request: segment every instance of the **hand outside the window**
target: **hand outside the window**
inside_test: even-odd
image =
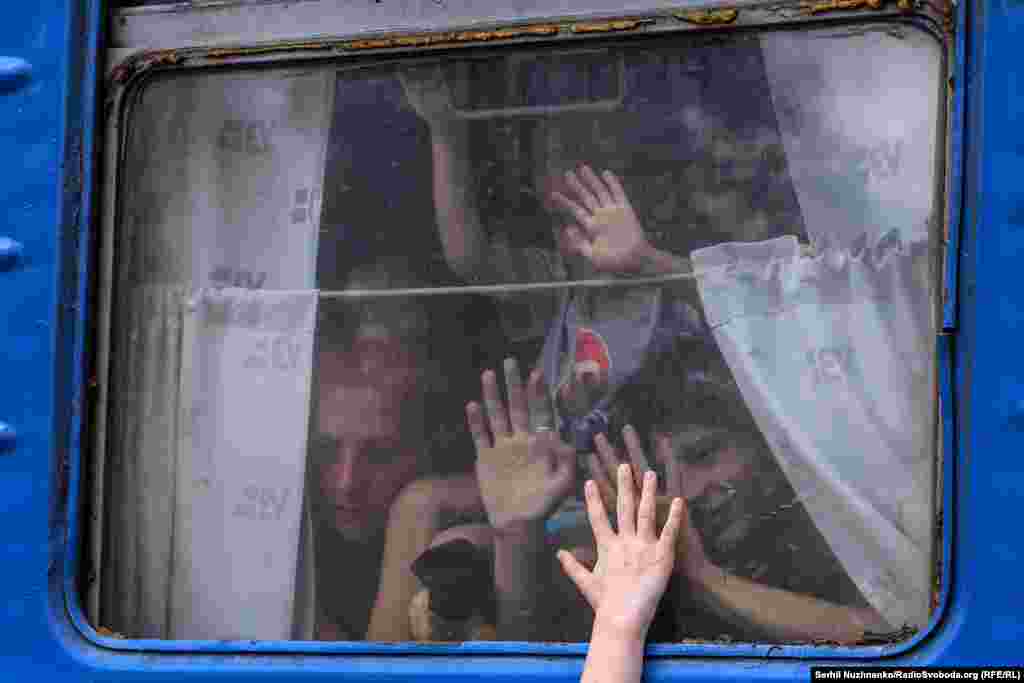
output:
[[[477,451],[476,471],[482,497],[491,525],[498,531],[513,529],[523,525],[542,523],[571,491],[575,477],[575,450],[560,439],[552,424],[540,429],[530,430],[530,414],[545,413],[547,398],[540,370],[532,372],[524,390],[516,361],[510,358],[504,364],[508,394],[507,408],[501,397],[495,374],[489,370],[482,374],[482,386],[487,420],[480,405],[474,402],[468,403],[466,410],[469,426]]]
[[[611,171],[605,170],[600,177],[588,166],[583,165],[578,172],[570,171],[565,174],[565,179],[574,196],[570,197],[556,191],[551,193],[551,198],[575,217],[576,223],[565,227],[561,238],[567,249],[588,259],[597,270],[607,273],[631,273],[646,270],[653,256],[653,249],[619,179]]]
[[[617,498],[616,485],[617,472],[622,460],[618,451],[611,444],[604,433],[595,436],[594,441],[597,451],[587,456],[587,468],[598,489],[599,493],[606,508],[614,506]],[[621,432],[627,447],[626,451],[636,487],[641,487],[644,476],[651,468],[645,456],[637,434],[631,425],[626,425]],[[660,495],[657,500],[659,505],[665,504]]]
[[[706,555],[701,537],[690,518],[683,485],[685,474],[674,453],[670,436],[666,434],[654,434],[655,458],[663,466],[665,473],[664,494],[656,497],[656,519],[660,525],[668,516],[670,507],[674,500],[679,499],[682,506],[682,517],[676,545],[676,561],[675,570],[695,582],[715,569]],[[588,455],[587,466],[599,495],[607,506],[612,504],[616,498],[615,472],[620,468],[620,457],[605,435],[601,434],[594,438],[598,452]],[[628,425],[622,430],[635,485],[639,486],[643,476],[650,468],[635,430]]]
[[[593,571],[588,571],[569,551],[559,551],[558,557],[566,573],[577,586],[595,612],[595,632],[603,629],[613,632],[622,638],[643,641],[672,573],[676,555],[674,550],[683,514],[683,504],[679,498],[673,501],[660,536],[656,533],[656,497],[657,477],[652,470],[644,475],[639,505],[635,503],[636,487],[631,467],[625,463],[618,467],[617,533],[612,530],[596,483],[592,480],[587,482],[585,488],[588,515],[597,545],[598,559]]]

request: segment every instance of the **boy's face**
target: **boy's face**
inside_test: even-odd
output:
[[[753,535],[764,515],[775,512],[782,496],[789,490],[785,485],[785,476],[774,462],[758,435],[696,425],[689,425],[674,433],[673,438],[677,460],[681,468],[683,495],[688,500],[693,521],[700,533],[709,556],[721,561],[748,541],[756,539]]]
[[[673,446],[682,477],[682,494],[688,501],[698,499],[726,486],[733,480],[740,480],[751,474],[752,468],[748,445],[733,436],[728,430],[700,425],[684,425],[673,432]]]

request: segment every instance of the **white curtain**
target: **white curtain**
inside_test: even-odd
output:
[[[813,248],[807,256],[795,236],[756,243],[721,244],[692,253],[705,314],[743,395],[779,463],[842,565],[868,600],[894,628],[927,623],[930,596],[934,483],[938,446],[936,439],[934,256],[935,175],[940,56],[934,41],[914,29],[889,28],[765,34],[761,43],[788,164]]]
[[[155,81],[142,92],[132,112],[121,180],[121,216],[114,239],[116,266],[107,447],[99,456],[108,458],[102,496],[106,526],[101,542],[100,624],[131,637],[176,638],[291,638],[298,524],[303,502],[302,486],[316,302],[315,269],[321,187],[334,83],[331,72],[274,71],[185,75]]]
[[[895,628],[926,623],[929,603],[932,502],[935,459],[934,420],[934,335],[922,326],[914,289],[921,286],[916,261],[927,258],[927,250],[893,241],[858,256],[834,249],[813,257],[804,257],[795,236],[760,243],[716,245],[693,253],[703,305],[717,342],[754,417],[785,474],[843,566],[871,604]]]
[[[174,568],[170,589],[170,639],[290,639],[299,534],[302,511],[314,335],[318,297],[316,291],[284,292],[226,289],[201,291],[189,303],[183,338],[182,384],[190,387],[180,395],[190,399],[191,415],[179,431],[174,539]]]
[[[767,77],[788,166],[811,242],[857,249],[862,243],[876,243],[895,228],[905,243],[929,241],[937,228],[936,164],[938,151],[942,52],[935,38],[915,28],[890,26],[768,33],[760,39]]]

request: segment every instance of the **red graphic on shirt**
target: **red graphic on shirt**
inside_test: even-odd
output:
[[[591,329],[581,327],[576,330],[574,350],[570,370],[558,387],[557,394],[559,409],[565,415],[571,417],[581,417],[594,408],[597,403],[606,398],[609,390],[609,377],[611,360],[608,346],[600,334]]]
[[[611,362],[608,346],[600,334],[588,328],[581,327],[577,329],[576,336],[574,366],[574,378],[576,382],[588,386],[603,386],[607,384]]]

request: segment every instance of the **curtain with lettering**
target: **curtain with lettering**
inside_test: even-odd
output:
[[[133,638],[287,638],[293,635],[292,613],[311,374],[312,335],[316,309],[315,268],[321,186],[334,78],[327,72],[277,71],[272,72],[186,75],[157,79],[141,92],[131,112],[120,181],[121,199],[114,245],[116,258],[110,373],[110,404],[106,424],[105,473],[101,494],[104,528],[99,575],[100,625]]]
[[[751,410],[783,470],[842,565],[871,604],[894,628],[925,625],[930,607],[933,503],[937,460],[934,251],[931,247],[937,210],[936,173],[940,55],[931,38],[919,32],[866,27],[854,32],[845,29],[766,35],[760,40],[788,163],[812,246],[806,251],[793,235],[762,242],[721,244],[692,253],[703,307],[716,339]]]

